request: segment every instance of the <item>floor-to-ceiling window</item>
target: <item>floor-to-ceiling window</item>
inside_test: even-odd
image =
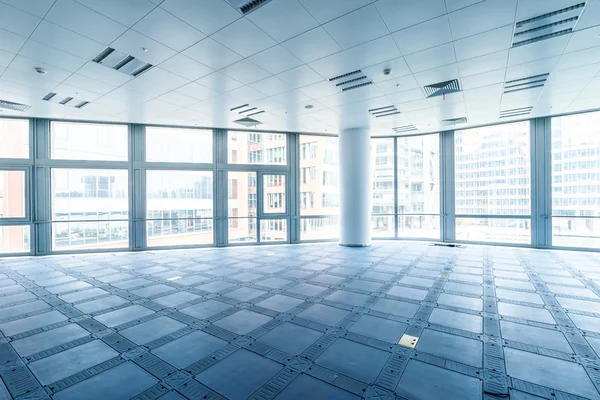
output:
[[[456,240],[465,241],[531,244],[531,196],[530,125],[529,121],[454,131],[455,148],[455,188]]]
[[[600,249],[600,112],[591,113],[552,118],[551,127],[552,233],[552,246],[592,248]]]
[[[395,186],[394,167],[395,163],[394,158],[394,138],[383,138],[381,139],[374,139],[371,141],[372,185],[372,206],[371,233],[374,238],[390,238],[395,236]]]
[[[305,135],[299,135],[299,171],[300,240],[314,240],[335,239],[339,238],[339,159],[338,138],[321,136]]]

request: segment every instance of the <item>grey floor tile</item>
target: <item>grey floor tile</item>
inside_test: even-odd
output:
[[[500,321],[502,338],[508,340],[559,351],[567,353],[571,353],[574,352],[564,336],[560,331],[541,328],[522,324],[514,323],[507,321]]]
[[[276,278],[270,278],[263,280],[260,281],[256,281],[255,284],[275,289],[281,288],[286,286],[292,283],[294,281],[286,279],[278,278],[274,277]]]
[[[99,315],[94,318],[108,327],[113,327],[139,319],[154,313],[153,311],[149,309],[139,305],[134,305],[106,313]]]
[[[270,297],[256,304],[256,305],[279,312],[285,312],[304,302],[302,300],[283,295],[276,294]]]
[[[258,389],[282,369],[283,366],[275,362],[245,350],[238,350],[238,351],[204,371],[197,375],[195,378],[208,387],[232,400],[240,400],[245,399]]]
[[[329,326],[333,326],[340,322],[344,318],[349,314],[349,312],[341,309],[325,305],[320,304],[316,304],[297,314],[298,317],[302,318]]]
[[[345,288],[351,289],[355,289],[372,292],[375,292],[380,289],[383,285],[382,283],[373,282],[362,280],[356,279],[358,280],[354,280],[347,284],[345,284]]]
[[[280,325],[257,339],[260,342],[275,348],[291,355],[297,355],[301,353],[305,350],[323,335],[321,332],[287,322]]]
[[[483,320],[480,316],[435,308],[432,312],[428,322],[449,327],[473,332],[477,333],[481,333]]]
[[[574,299],[561,297],[556,297],[557,301],[559,302],[562,307],[568,310],[577,310],[591,312],[600,314],[600,302],[589,301],[585,300]]]
[[[325,299],[333,302],[345,304],[353,306],[360,306],[370,297],[367,295],[353,292],[342,290],[338,290],[329,295]]]
[[[68,303],[73,303],[82,301],[103,295],[108,295],[108,292],[99,288],[93,288],[67,294],[57,296]]]
[[[26,357],[31,355],[69,342],[90,335],[90,333],[78,325],[76,324],[71,324],[60,327],[10,342],[11,344],[22,357]]]
[[[0,324],[0,329],[6,336],[10,336],[25,332],[64,321],[68,319],[65,315],[57,311],[49,311],[49,312],[8,322],[6,323]]]
[[[272,320],[272,318],[262,314],[247,310],[242,310],[216,322],[215,325],[241,335],[244,335]]]
[[[182,337],[157,348],[152,351],[156,355],[177,368],[184,368],[201,359],[213,353],[226,345],[227,342],[201,331],[196,331]]]
[[[526,302],[534,304],[543,305],[545,304],[542,298],[536,293],[529,293],[510,290],[497,288],[496,291],[496,297],[499,299],[505,299],[515,301],[519,301]]]
[[[50,309],[50,305],[42,300],[36,300],[31,302],[4,308],[0,308],[0,318],[5,319],[15,317],[21,315],[38,311],[46,309]]]
[[[168,295],[154,299],[155,302],[164,306],[169,307],[176,307],[180,305],[200,298],[200,296],[185,291],[181,291],[176,293]]]
[[[248,287],[244,287],[227,293],[226,296],[242,302],[249,301],[268,292],[265,291]]]
[[[430,329],[425,329],[417,342],[416,350],[420,351],[465,364],[480,368],[482,367],[483,357],[481,341],[467,338],[455,335],[448,334]]]
[[[324,287],[318,286],[305,283],[301,283],[299,284],[287,289],[287,291],[298,294],[306,296],[316,296],[323,292],[323,291],[328,290]]]
[[[438,297],[438,304],[456,307],[478,311],[482,311],[483,307],[483,300],[479,298],[475,298],[455,295],[443,293]]]
[[[12,294],[5,296],[0,297],[0,308],[4,307],[11,304],[16,303],[22,302],[28,300],[37,299],[37,295],[36,297],[33,293],[27,292],[19,292],[21,293]]]
[[[338,339],[319,356],[315,361],[315,363],[324,367],[351,377],[365,383],[373,383],[390,356],[390,353],[368,346],[342,339]]]
[[[391,343],[396,344],[404,333],[408,325],[405,323],[395,321],[367,315],[362,315],[349,329],[348,331]]]
[[[394,296],[417,300],[423,300],[427,296],[428,292],[427,290],[415,289],[402,286],[394,286],[386,293],[393,296]]]
[[[506,316],[523,319],[550,324],[554,324],[556,323],[554,319],[548,310],[544,309],[525,306],[506,303],[498,302],[498,310],[499,314]]]
[[[410,276],[406,276],[402,278],[401,278],[399,282],[399,283],[403,284],[416,286],[420,287],[427,288],[427,289],[433,286],[434,282],[434,280],[433,279],[429,279],[419,278]]]
[[[54,294],[59,294],[75,290],[80,290],[88,288],[92,288],[90,287],[93,286],[86,282],[80,281],[75,281],[77,282],[72,282],[61,285],[46,288],[47,291]]]
[[[125,337],[137,344],[142,345],[177,331],[187,326],[166,316],[162,316],[157,318],[126,329],[120,332]]]
[[[454,282],[447,282],[443,288],[446,291],[452,291],[480,296],[483,295],[483,290],[482,286],[473,284],[466,284]]]
[[[174,290],[174,288],[163,284],[157,284],[134,290],[130,292],[141,297],[150,297],[154,296]]]
[[[132,288],[144,285],[149,285],[152,281],[142,278],[137,278],[131,280],[120,282],[115,282],[110,284],[113,286],[124,290],[128,290]]]
[[[198,286],[197,287],[198,289],[211,293],[216,293],[237,287],[238,285],[223,281],[215,281],[209,283]]]
[[[312,272],[299,270],[292,270],[284,273],[281,276],[292,279],[302,279],[314,274]]]
[[[416,304],[394,300],[390,299],[382,298],[375,303],[370,309],[376,311],[380,312],[399,316],[407,318],[413,318],[420,306]]]
[[[600,318],[590,317],[592,316],[578,315],[573,313],[569,313],[568,316],[576,326],[580,329],[584,331],[590,331],[600,333]]]
[[[496,278],[495,281],[495,285],[501,287],[505,287],[518,289],[529,290],[535,291],[536,289],[534,285],[530,282],[502,279]]]
[[[85,313],[91,313],[103,310],[121,305],[128,303],[126,299],[115,295],[111,295],[100,299],[94,300],[87,302],[79,303],[74,306]]]
[[[180,311],[191,316],[195,318],[202,319],[206,319],[214,315],[231,308],[232,306],[229,305],[216,300],[209,300],[181,309]]]
[[[323,400],[357,400],[361,398],[359,397],[307,375],[300,375],[275,398],[275,400],[296,400],[300,399]]]
[[[254,273],[250,272],[244,272],[239,274],[231,276],[231,280],[232,279],[242,282],[247,282],[256,281],[257,279],[264,278],[264,275]]]

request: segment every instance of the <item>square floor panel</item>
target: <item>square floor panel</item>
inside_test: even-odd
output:
[[[291,279],[303,279],[309,276],[313,275],[313,273],[311,272],[299,270],[290,270],[280,275]]]
[[[376,302],[370,309],[376,311],[388,314],[390,314],[407,318],[413,318],[420,306],[416,304],[395,300],[383,298]]]
[[[470,297],[454,295],[445,293],[442,293],[438,299],[438,304],[456,307],[478,311],[482,311],[483,307],[483,303],[482,299]]]
[[[197,375],[196,379],[213,390],[232,400],[243,399],[247,398],[268,381],[281,370],[283,366],[275,362],[246,350],[241,349]]]
[[[158,284],[131,291],[131,293],[141,297],[150,297],[174,290],[174,288],[163,284]]]
[[[572,314],[574,313],[569,313],[568,316],[576,326],[580,329],[584,331],[589,331],[593,332],[600,333],[600,318],[582,315]]]
[[[257,339],[260,342],[291,355],[299,355],[323,335],[321,332],[287,322],[280,325]]]
[[[562,294],[577,296],[584,297],[592,299],[600,300],[600,297],[598,296],[591,290],[577,287],[578,288],[555,285],[551,285],[546,285],[547,289],[554,293],[559,295]]]
[[[113,327],[145,317],[154,313],[153,311],[149,309],[139,305],[134,305],[110,312],[94,317],[97,320],[103,324],[109,327]]]
[[[425,299],[429,291],[418,289],[410,288],[402,286],[394,286],[386,293],[389,295],[398,297],[402,297],[419,301]]]
[[[293,282],[291,280],[274,277],[263,280],[255,282],[256,285],[259,285],[274,289],[278,289],[286,286]]]
[[[288,289],[287,291],[298,294],[306,296],[316,296],[321,293],[327,289],[323,287],[309,284],[305,283],[301,283]]]
[[[170,334],[186,327],[187,326],[175,320],[165,316],[162,316],[157,318],[126,329],[119,332],[128,339],[139,345],[143,345],[157,339]]]
[[[330,326],[334,326],[338,323],[349,314],[349,312],[341,309],[321,304],[316,304],[297,314],[298,317],[322,324]]]
[[[256,304],[258,306],[273,310],[279,312],[285,312],[303,303],[303,300],[298,299],[287,296],[277,294],[270,297]]]
[[[512,304],[502,302],[498,302],[498,310],[499,314],[506,316],[550,324],[554,324],[556,323],[554,319],[548,310],[544,309]]]
[[[548,349],[555,350],[571,354],[573,351],[571,347],[564,336],[560,331],[542,328],[506,321],[500,321],[502,336],[503,339],[523,343]]]
[[[200,296],[184,291],[180,291],[180,292],[154,299],[155,302],[162,305],[166,307],[176,307],[180,305],[200,298]]]
[[[20,339],[12,341],[11,344],[18,353],[23,357],[29,356],[42,351],[47,350],[65,343],[91,335],[88,331],[76,324],[69,324],[64,326],[53,329]]]
[[[542,298],[536,293],[530,293],[510,290],[497,288],[496,291],[496,297],[499,299],[505,299],[515,301],[525,302],[534,304],[543,305],[545,304]]]
[[[302,374],[298,377],[279,394],[274,400],[297,400],[301,399],[322,400],[359,400],[359,397],[307,375]]]
[[[362,275],[361,277],[366,279],[377,280],[375,281],[385,282],[391,279],[394,275],[389,273],[378,272],[374,271],[369,271]]]
[[[420,351],[465,364],[480,368],[482,367],[482,343],[481,341],[441,332],[429,329],[425,329],[417,342],[416,351]]]
[[[451,291],[468,294],[477,295],[479,296],[483,295],[483,290],[482,286],[478,285],[461,283],[455,282],[446,282],[443,288],[445,292],[446,291]]]
[[[180,311],[195,318],[201,319],[205,319],[209,318],[214,315],[231,308],[232,306],[222,302],[215,300],[211,299],[182,309]]]
[[[239,301],[243,302],[251,300],[268,292],[256,289],[248,287],[244,287],[227,293],[226,296]]]
[[[191,333],[157,348],[151,351],[156,355],[175,367],[180,369],[188,366],[215,352],[226,345],[227,342],[201,331],[196,331]]]
[[[506,279],[502,279],[496,278],[495,281],[495,285],[499,287],[505,287],[519,289],[535,291],[536,289],[533,283],[529,282],[512,280]]]
[[[362,294],[347,291],[343,290],[338,290],[326,297],[325,298],[326,300],[338,303],[340,303],[352,306],[359,306],[363,304],[369,297],[369,296]]]
[[[421,287],[425,288],[429,288],[433,286],[434,282],[434,280],[432,279],[428,279],[420,278],[409,276],[405,276],[399,280],[399,283],[409,285]]]
[[[264,275],[254,273],[250,272],[244,272],[239,274],[231,276],[230,278],[241,282],[247,282],[254,281],[261,278],[264,278]]]
[[[216,322],[215,325],[243,336],[273,319],[265,315],[247,310],[241,310]]]
[[[365,383],[373,383],[386,363],[391,354],[385,351],[344,339],[338,339],[319,356],[315,361],[316,364],[351,377]]]
[[[482,396],[482,384],[481,380],[451,371],[415,360],[410,360],[396,388],[396,393],[403,397],[410,399],[419,399],[427,400],[431,399],[458,400],[481,400]]]
[[[65,321],[69,318],[57,311],[52,311],[44,313],[0,324],[0,329],[6,336],[10,336],[40,328],[60,322]]]
[[[585,300],[575,299],[560,297],[556,297],[557,301],[559,302],[562,307],[568,310],[577,310],[591,312],[600,314],[600,302],[589,301]]]
[[[116,295],[112,295],[107,297],[78,304],[74,306],[85,313],[91,313],[99,311],[125,304],[129,302],[125,299]]]
[[[390,343],[396,344],[404,333],[408,325],[407,324],[395,321],[367,315],[362,315],[349,329],[348,331]]]
[[[599,398],[598,392],[595,388],[582,366],[578,364],[550,357],[543,356],[510,348],[504,349],[507,374],[511,377],[530,382],[587,398],[591,398],[595,399]]]
[[[339,284],[347,279],[347,278],[343,277],[325,274],[321,274],[311,279],[311,281],[318,283],[329,285],[335,285]]]
[[[375,292],[380,289],[383,285],[382,283],[373,282],[362,280],[356,279],[358,280],[354,280],[344,286],[346,287],[344,288],[361,290],[371,292]]]
[[[99,288],[93,288],[71,293],[57,296],[67,303],[74,303],[86,300],[92,298],[100,296],[109,294],[110,293]]]
[[[222,281],[215,281],[209,283],[198,286],[196,287],[200,290],[211,293],[218,293],[238,286],[236,285],[228,282]]]
[[[446,326],[453,328],[469,331],[476,333],[482,333],[482,324],[483,320],[480,316],[435,308],[431,314],[429,320],[430,323]]]

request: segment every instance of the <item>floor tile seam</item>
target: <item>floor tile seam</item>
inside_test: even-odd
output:
[[[560,351],[539,346],[533,345],[515,340],[509,340],[503,338],[502,343],[504,347],[510,348],[531,353],[545,356],[575,363],[577,363],[575,353],[567,353]]]

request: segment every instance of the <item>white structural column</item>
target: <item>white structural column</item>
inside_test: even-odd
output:
[[[370,132],[365,128],[356,128],[341,131],[339,137],[340,179],[340,244],[344,246],[369,246],[371,242],[372,181],[371,170]]]

